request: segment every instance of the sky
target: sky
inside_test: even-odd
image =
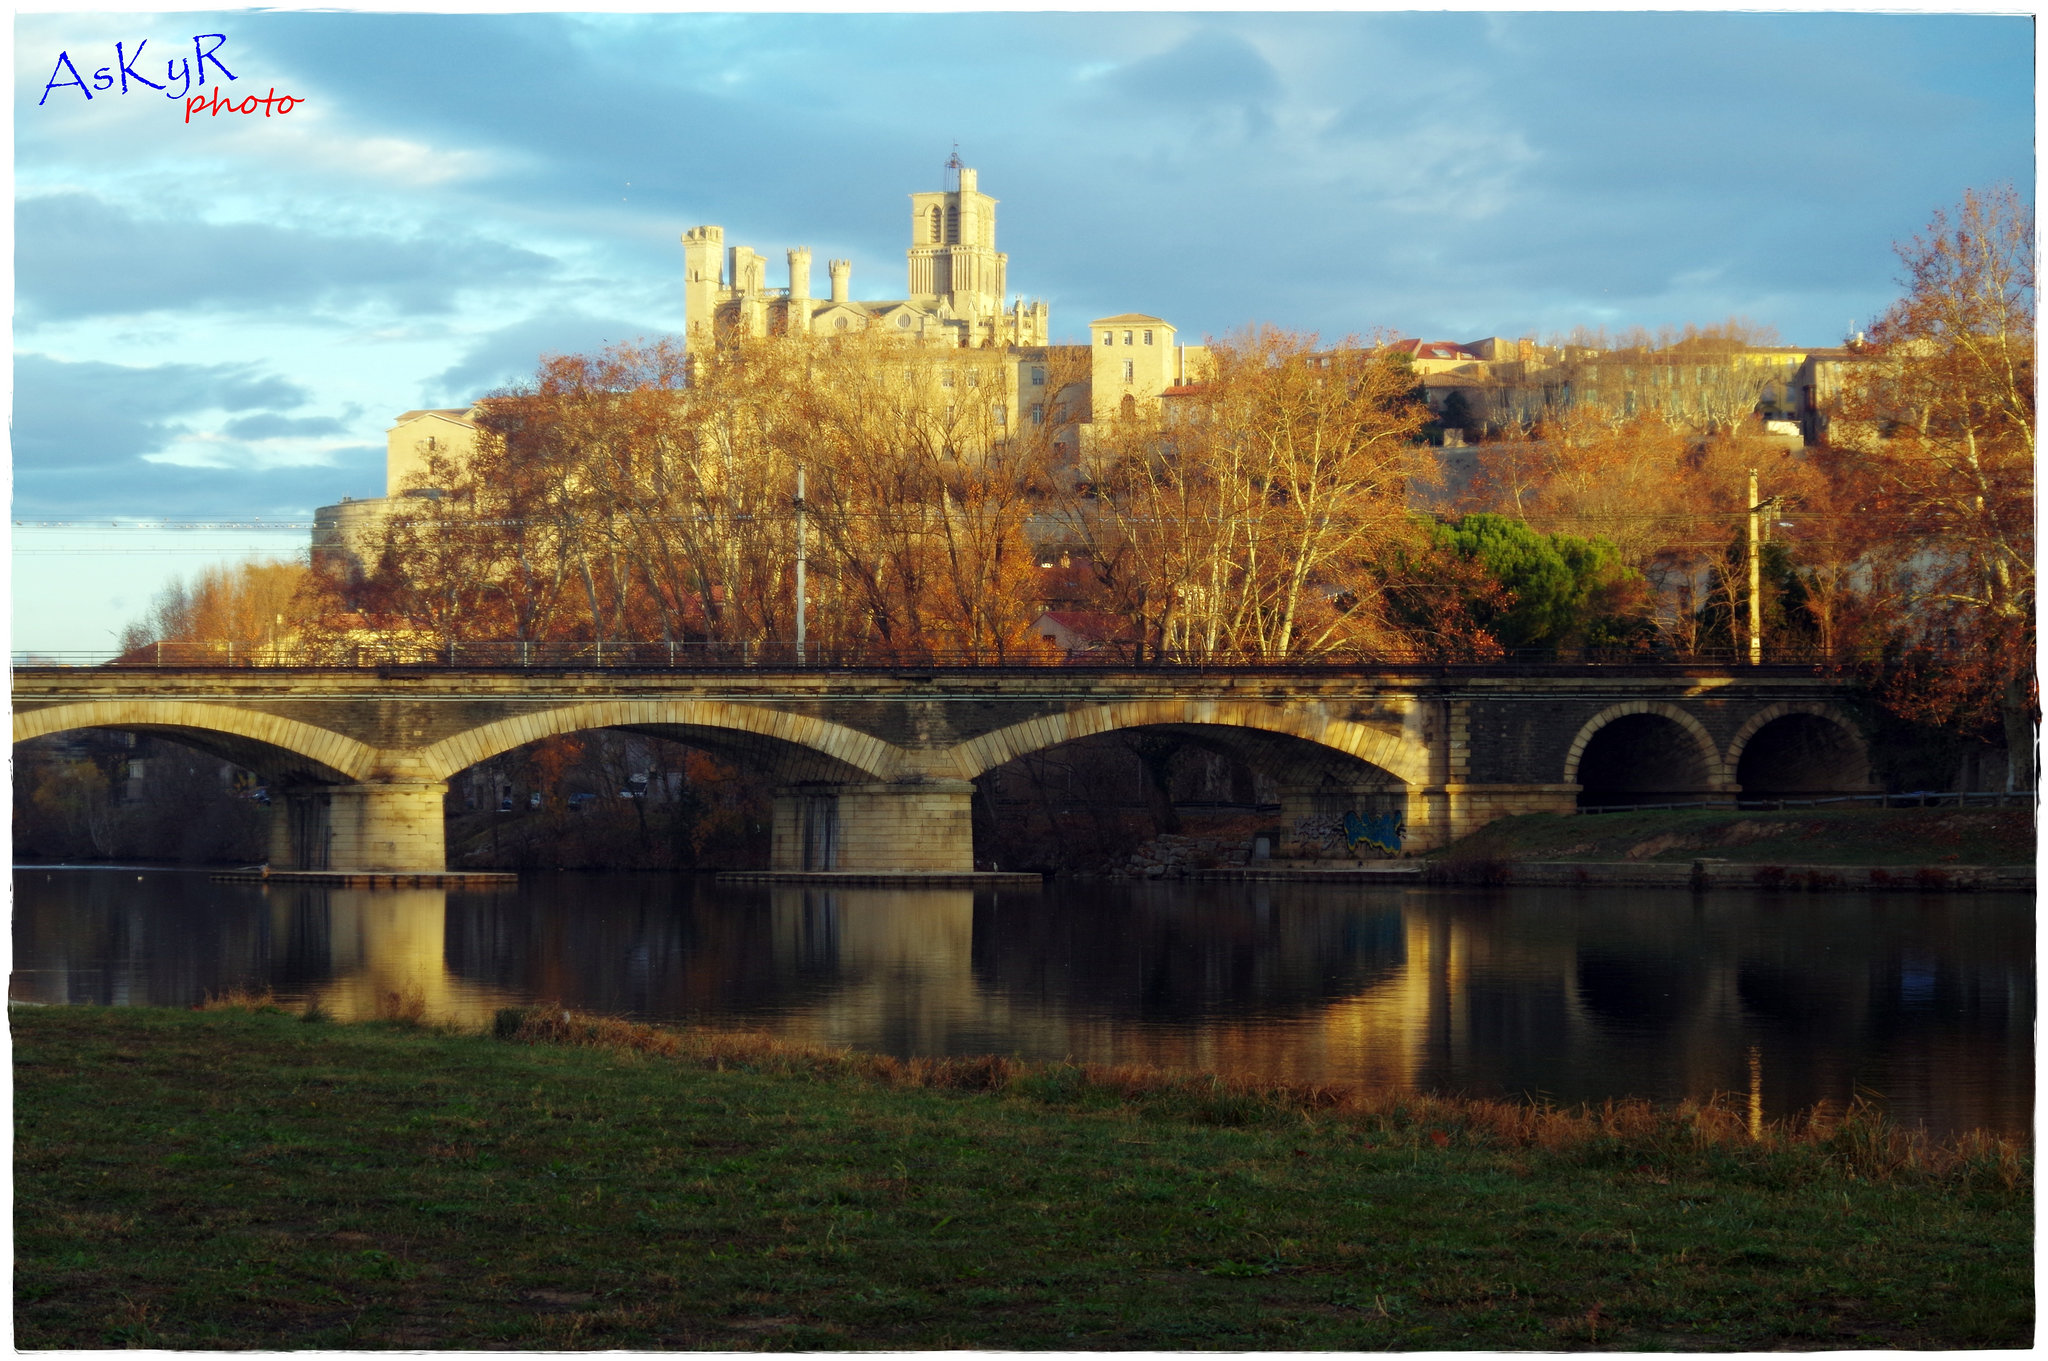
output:
[[[681,231],[706,222],[765,255],[777,286],[787,248],[852,262],[854,297],[902,296],[911,192],[940,188],[954,146],[994,197],[1012,292],[1049,302],[1055,339],[1081,339],[1090,318],[1133,310],[1164,316],[1189,342],[1257,321],[1318,333],[1461,339],[1750,318],[1792,344],[1836,344],[1898,296],[1893,247],[1970,188],[2009,179],[2032,201],[2034,21],[2021,15],[1400,13],[445,14],[228,12],[16,15],[12,650],[100,654],[168,579],[216,558],[303,550],[314,506],[382,492],[384,431],[404,409],[461,404],[532,373],[540,356],[682,331]],[[274,95],[269,115],[191,111],[192,100]]]

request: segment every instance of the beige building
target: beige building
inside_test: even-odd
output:
[[[400,496],[406,489],[427,486],[427,469],[436,456],[459,460],[467,458],[474,451],[476,430],[473,408],[412,410],[401,414],[387,432],[386,497]]]
[[[311,540],[312,554],[316,565],[362,570],[376,559],[386,522],[402,497],[433,494],[428,471],[436,456],[461,461],[473,453],[476,439],[475,406],[464,408],[410,410],[401,414],[387,431],[386,484],[383,497],[345,498],[335,504],[316,508]]]
[[[997,200],[979,190],[977,172],[954,159],[952,188],[911,194],[904,298],[854,300],[849,261],[828,261],[829,287],[823,298],[813,293],[811,254],[804,246],[787,250],[787,285],[768,287],[766,257],[746,246],[727,246],[721,226],[701,225],[684,231],[684,330],[687,346],[695,351],[721,334],[834,336],[871,329],[915,343],[914,353],[940,387],[994,385],[1001,391],[990,412],[997,431],[1025,434],[1051,423],[1060,453],[1078,459],[1098,427],[1117,419],[1158,414],[1162,396],[1199,381],[1206,371],[1206,348],[1177,344],[1175,327],[1158,316],[1128,312],[1091,322],[1088,346],[1052,345],[1047,303],[1007,297],[1008,255],[996,249]],[[386,486],[381,497],[347,499],[316,510],[312,544],[316,558],[361,568],[373,561],[386,521],[405,495],[431,495],[426,469],[436,455],[459,459],[475,449],[477,408],[404,411],[387,431]]]
[[[955,160],[949,166],[956,180],[952,189],[912,194],[905,298],[855,301],[851,295],[849,260],[829,261],[829,294],[821,300],[813,296],[810,251],[804,246],[787,250],[788,284],[778,289],[767,286],[766,258],[746,246],[725,247],[723,227],[706,225],[684,231],[686,339],[694,350],[725,331],[756,336],[797,332],[828,335],[877,327],[889,334],[957,348],[1046,345],[1050,313],[1045,303],[1018,298],[1006,304],[1008,255],[996,249],[996,199],[979,191],[977,172]]]

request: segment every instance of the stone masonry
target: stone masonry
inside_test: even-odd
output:
[[[1518,668],[1397,668],[1351,671],[1081,669],[609,671],[594,670],[25,668],[13,674],[15,741],[87,726],[146,731],[181,741],[257,772],[274,791],[273,868],[417,870],[444,866],[440,799],[449,776],[489,756],[549,736],[608,727],[675,739],[763,771],[776,781],[774,868],[968,871],[974,862],[968,809],[975,777],[1016,757],[1096,734],[1146,728],[1178,736],[1267,774],[1281,791],[1283,820],[1399,815],[1405,853],[1432,848],[1509,813],[1572,810],[1581,799],[1732,802],[1750,744],[1771,748],[1769,761],[1751,765],[1807,790],[1854,794],[1870,788],[1865,744],[1840,682],[1792,667],[1560,666]],[[1802,776],[1799,752],[1820,751]]]

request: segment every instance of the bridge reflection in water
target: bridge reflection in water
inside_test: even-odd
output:
[[[1633,1095],[1668,1100],[1750,1090],[1753,1048],[1769,1115],[1868,1092],[1929,1127],[2025,1130],[2031,1125],[2034,982],[2031,902],[1997,895],[1692,895],[1609,891],[1372,889],[1310,885],[1056,885],[1025,892],[719,886],[680,876],[539,876],[494,893],[215,885],[196,873],[21,870],[17,872],[15,1000],[188,1005],[227,987],[266,988],[348,1019],[375,1015],[394,995],[419,994],[430,1016],[481,1025],[498,1007],[545,999],[581,1010],[767,1031],[798,1042],[909,1054],[999,1053],[1216,1071],[1277,1080],[1587,1101]]]

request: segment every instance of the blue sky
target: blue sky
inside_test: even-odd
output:
[[[1109,312],[1151,311],[1194,338],[1258,320],[1334,335],[1375,330],[1450,339],[1752,317],[1794,343],[1833,344],[1897,295],[1891,246],[1971,187],[2009,178],[2032,196],[2033,35],[2031,18],[1846,14],[1368,14],[464,15],[227,12],[16,16],[16,267],[13,462],[16,521],[307,515],[316,504],[381,492],[383,430],[402,409],[463,402],[531,371],[538,356],[681,329],[680,230],[707,221],[768,256],[775,284],[787,245],[853,259],[856,297],[902,293],[909,192],[938,187],[953,143],[997,198],[1012,290],[1050,302],[1056,339]],[[113,570],[123,535],[16,530],[15,649],[100,647],[170,573],[255,540],[201,533]],[[198,34],[224,34],[209,89],[304,98],[284,117],[195,116],[156,90],[47,89],[62,51],[89,81],[121,44],[135,72],[163,82]]]

